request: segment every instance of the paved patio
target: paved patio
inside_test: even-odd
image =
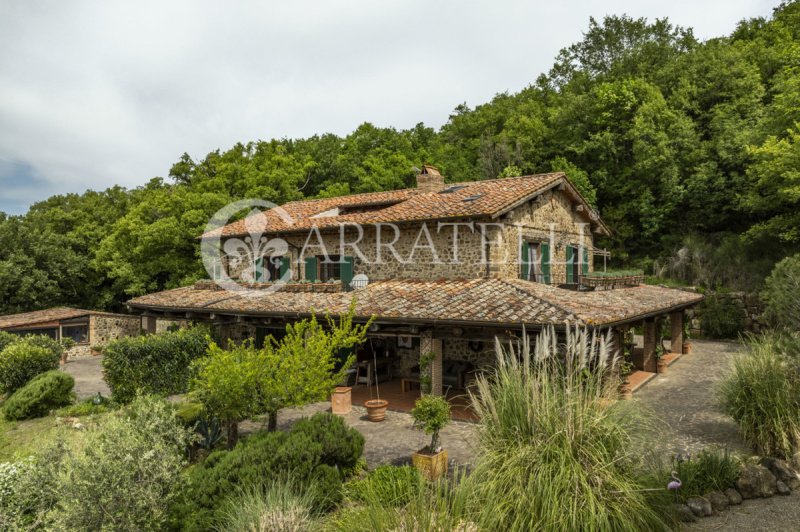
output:
[[[74,390],[79,401],[94,396],[99,392],[105,397],[110,397],[111,391],[103,378],[102,367],[102,356],[94,356],[90,357],[80,358],[70,360],[66,364],[61,366],[61,369],[75,378],[75,385]]]

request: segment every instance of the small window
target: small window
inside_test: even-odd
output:
[[[527,276],[527,280],[538,282],[544,282],[544,278],[542,270],[541,251],[541,244],[537,242],[528,242],[528,256],[523,258],[529,265]]]
[[[87,343],[89,339],[88,336],[88,324],[78,325],[62,326],[62,338],[68,338],[72,339],[76,343]]]
[[[326,261],[326,256],[322,255],[317,257],[317,261],[319,266],[318,275],[317,279],[321,282],[326,282],[332,280],[337,280],[341,279],[341,257],[337,255],[330,255]]]

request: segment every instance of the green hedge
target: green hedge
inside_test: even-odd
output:
[[[4,404],[4,414],[7,420],[21,420],[44,416],[54,409],[70,404],[73,399],[72,390],[74,386],[74,378],[70,375],[58,370],[54,370],[40,374],[14,393]]]
[[[765,316],[773,326],[784,327],[800,332],[800,254],[783,259],[777,264],[766,280],[762,298],[765,303]]]
[[[29,336],[18,340],[5,347],[0,354],[0,392],[12,393],[23,386],[37,375],[47,371],[57,369],[63,349],[58,342],[44,336]]]
[[[205,355],[208,345],[208,329],[204,327],[194,327],[189,329],[151,335],[123,338],[110,343],[105,347],[103,362],[105,379],[111,389],[114,400],[121,403],[131,402],[139,392],[147,394],[168,395],[187,392],[191,362],[196,359]]]

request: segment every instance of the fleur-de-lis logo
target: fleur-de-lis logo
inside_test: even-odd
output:
[[[291,279],[291,266],[288,243],[283,238],[269,238],[269,219],[279,215],[282,224],[292,225],[294,221],[285,211],[276,205],[263,200],[250,199],[234,202],[219,210],[211,219],[202,238],[201,251],[204,265],[211,278],[216,284],[224,289],[249,294],[260,294],[277,288]],[[252,209],[243,220],[244,231],[238,230],[228,236],[226,226],[245,209]],[[257,290],[253,289],[255,284],[259,285]]]

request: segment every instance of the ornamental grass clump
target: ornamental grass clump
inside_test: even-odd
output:
[[[553,329],[543,331],[536,340],[534,349],[525,333],[520,344],[496,344],[497,366],[495,372],[478,377],[476,391],[471,397],[473,407],[480,417],[479,440],[480,455],[474,471],[466,480],[472,508],[479,509],[473,520],[486,530],[659,530],[668,526],[637,480],[632,466],[634,449],[630,414],[620,402],[615,404],[617,379],[609,377],[619,362],[610,353],[610,337],[577,328],[566,332],[565,343],[560,343]]]
[[[311,529],[313,525],[312,498],[308,493],[293,487],[291,483],[275,482],[263,488],[249,488],[242,491],[239,495],[228,500],[224,507],[216,530],[230,532],[299,532]]]
[[[760,455],[790,458],[800,447],[800,337],[796,334],[772,332],[761,336],[749,336],[747,353],[734,359],[731,373],[719,385],[719,395],[724,411],[735,420],[745,441]]]

